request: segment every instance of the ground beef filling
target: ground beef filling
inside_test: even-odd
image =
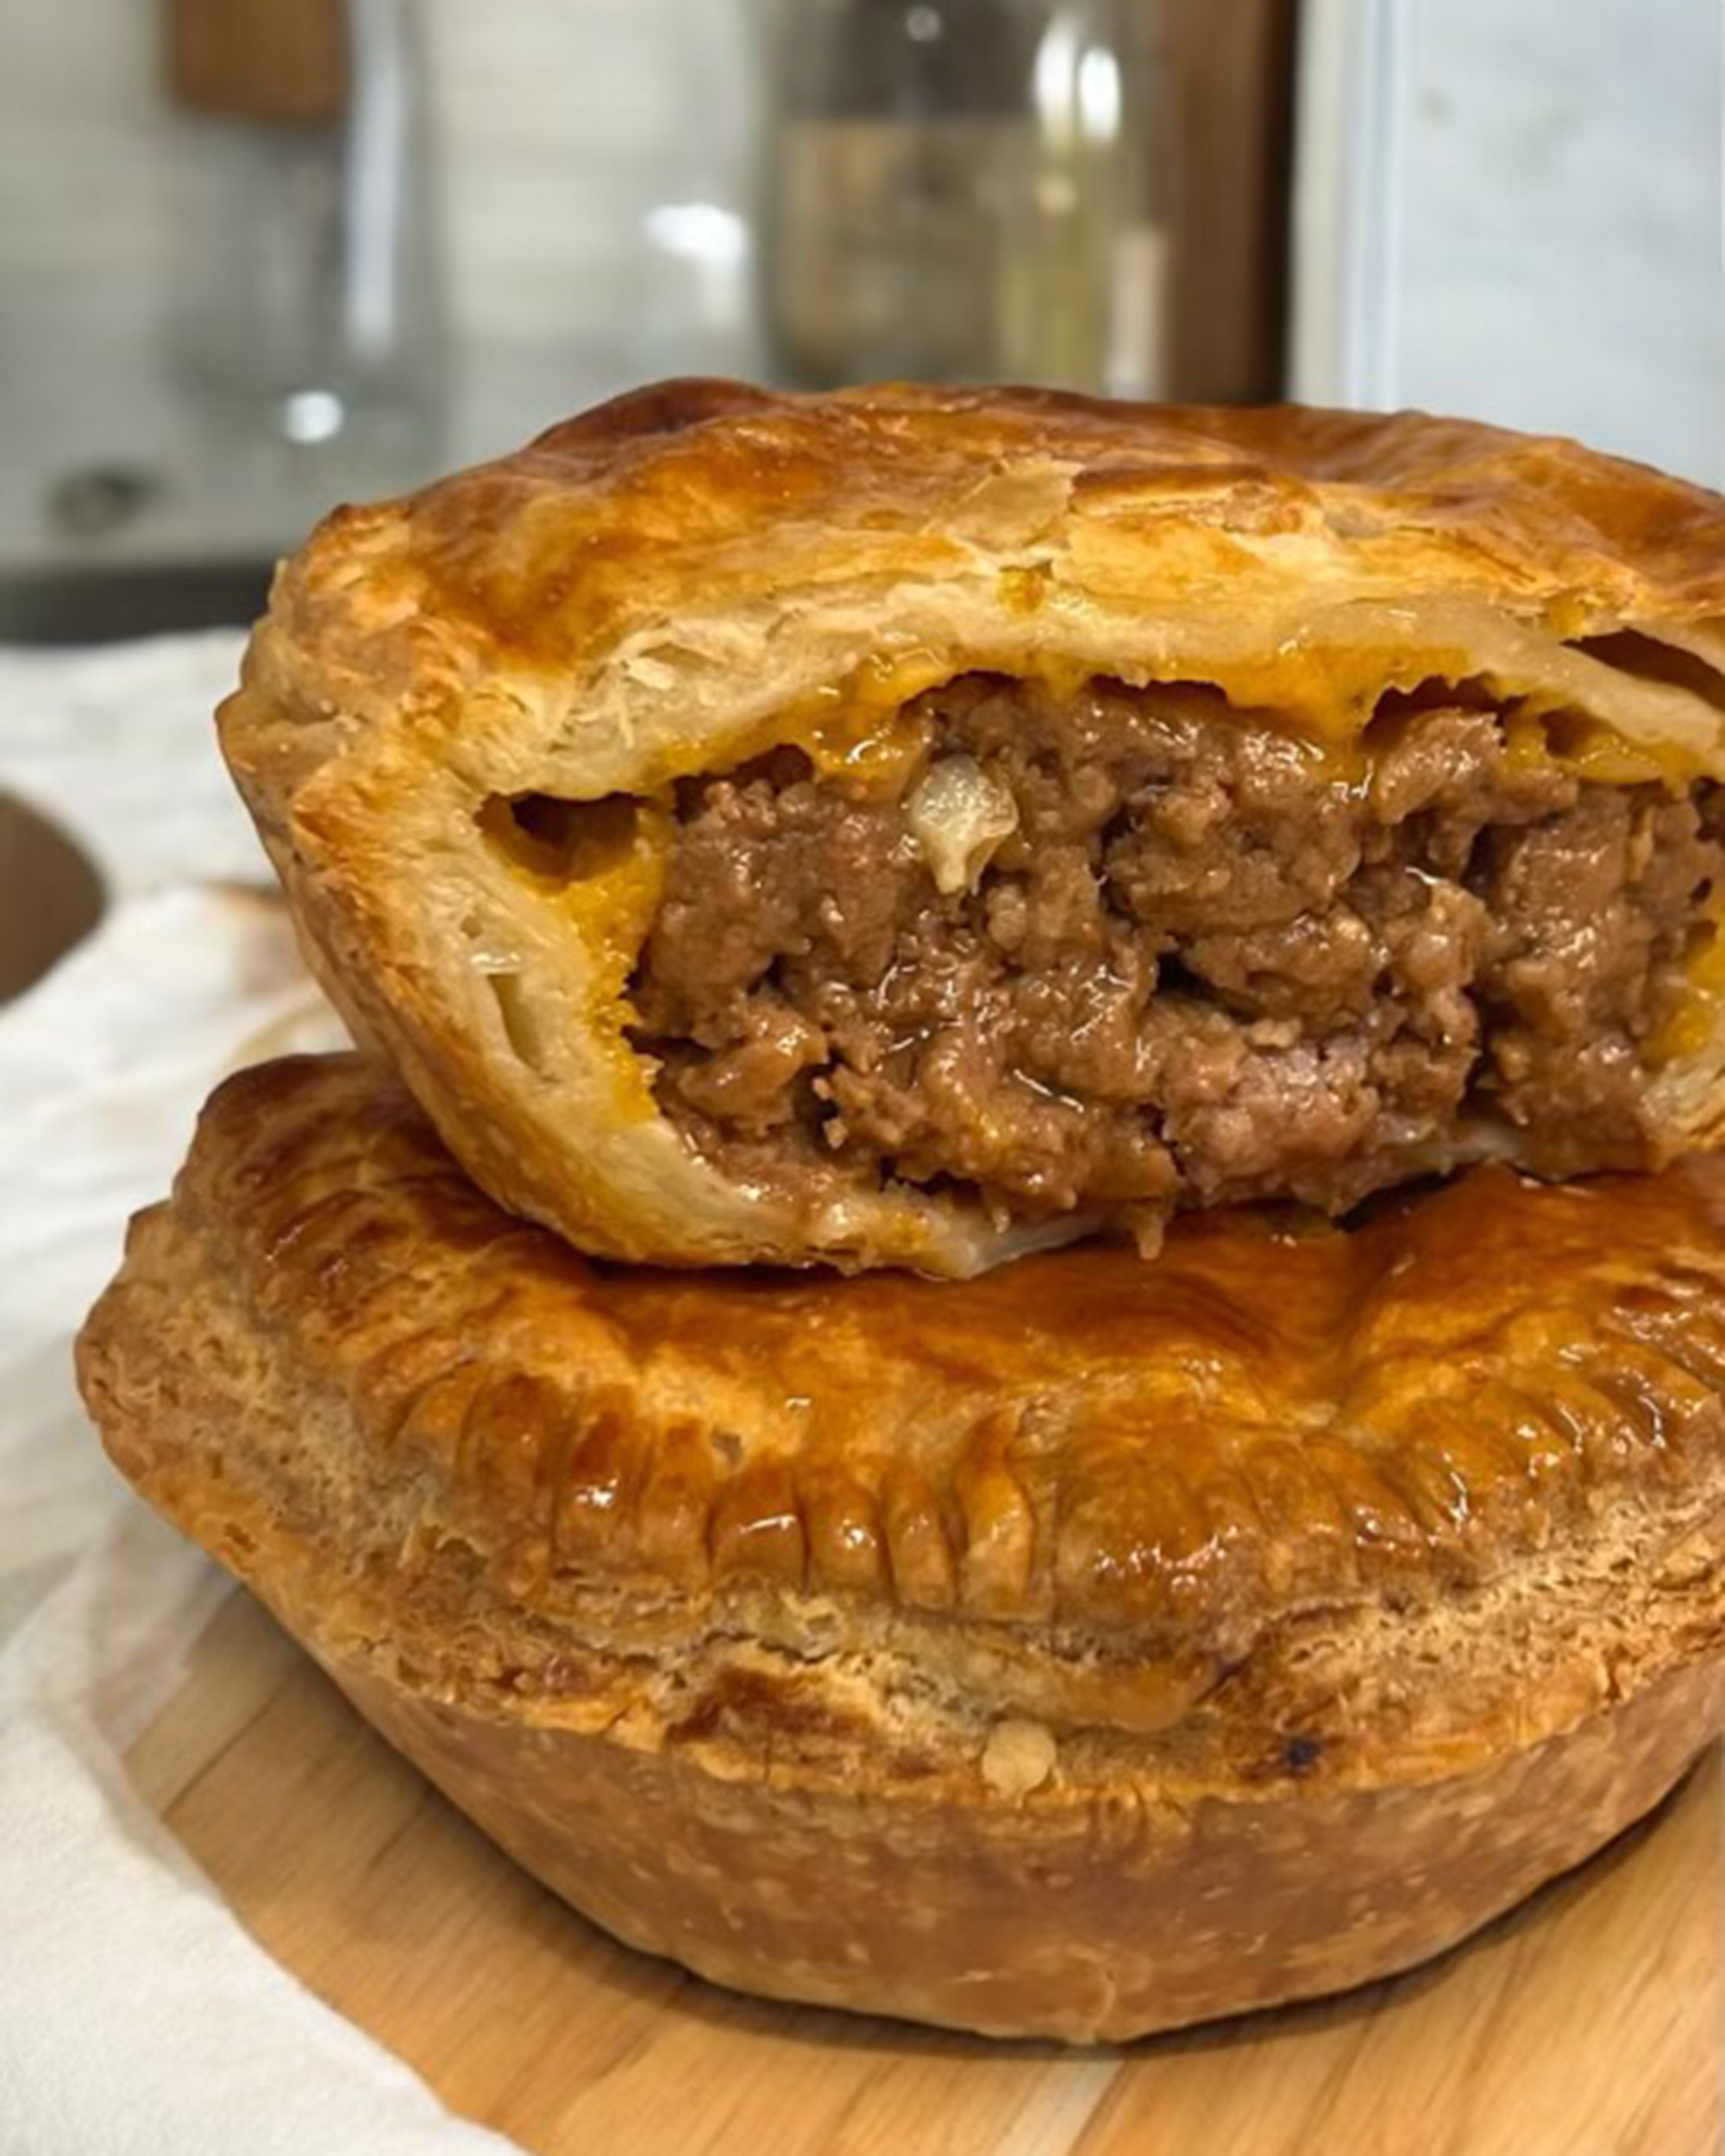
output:
[[[1636,1160],[1642,1146],[1647,1043],[1670,1016],[1708,891],[1725,867],[1718,789],[1590,784],[1510,749],[1501,715],[1477,698],[1414,699],[1377,719],[1367,776],[1349,784],[1289,733],[1230,712],[1213,691],[1093,684],[1075,695],[975,675],[920,699],[905,715],[913,749],[884,787],[816,778],[795,750],[681,788],[663,899],[632,982],[637,1044],[657,1061],[661,1105],[701,1152],[737,1175],[828,1173],[973,1186],[998,1217],[1038,1219],[1077,1207],[1289,1195],[1333,1211],[1433,1163],[1463,1111],[1507,1119],[1552,1169]],[[981,794],[980,837],[957,861],[930,843],[927,809]]]

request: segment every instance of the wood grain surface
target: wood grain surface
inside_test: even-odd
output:
[[[130,1752],[133,1781],[267,1949],[321,1995],[411,2062],[455,2110],[501,2129],[530,2150],[607,2156],[948,2156],[987,2150],[1009,2156],[1708,2156],[1725,2147],[1725,1990],[1722,1990],[1725,1780],[1712,1754],[1652,1820],[1472,1942],[1419,1972],[1329,2002],[1096,2053],[977,2040],[737,1998],[613,1944],[532,1883],[385,1746],[250,1599],[235,1592],[200,1639],[176,1695]]]

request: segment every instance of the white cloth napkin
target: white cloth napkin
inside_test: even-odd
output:
[[[285,916],[260,888],[267,873],[214,752],[209,712],[235,677],[238,642],[225,632],[72,655],[0,652],[0,786],[44,809],[88,850],[105,875],[111,910],[91,939],[0,1017],[0,2150],[6,2156],[458,2156],[513,2145],[453,2119],[411,2071],[314,1997],[260,1948],[127,1783],[122,1753],[178,1683],[186,1654],[232,1587],[129,1494],[104,1460],[72,1384],[70,1339],[117,1260],[127,1214],[166,1191],[203,1099],[223,1072],[275,1053],[336,1044],[339,1031],[299,968]]]

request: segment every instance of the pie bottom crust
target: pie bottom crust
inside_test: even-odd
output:
[[[1277,1802],[1207,1798],[1182,1816],[1118,1791],[1056,1808],[909,1803],[889,1787],[812,1792],[759,1778],[728,1781],[675,1754],[628,1751],[596,1736],[501,1723],[398,1690],[333,1658],[324,1667],[377,1730],[540,1882],[618,1939],[744,1992],[1007,2036],[1038,2036],[1077,2043],[1118,2040],[1343,1990],[1404,1970],[1446,1950],[1609,1841],[1665,1797],[1725,1716],[1725,1670],[1716,1664],[1676,1671],[1566,1735],[1437,1785],[1336,1792]]]

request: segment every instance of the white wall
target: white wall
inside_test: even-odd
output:
[[[1295,393],[1319,401],[1420,406],[1576,436],[1718,485],[1725,481],[1725,269],[1722,269],[1721,175],[1725,9],[1717,0],[1309,0],[1306,14],[1295,348]]]

